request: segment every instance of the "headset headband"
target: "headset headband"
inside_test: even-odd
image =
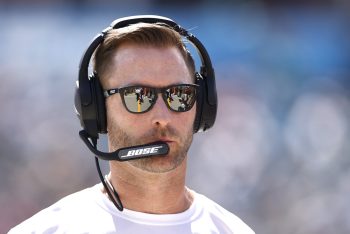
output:
[[[217,109],[217,99],[214,70],[208,53],[202,43],[193,35],[169,18],[153,15],[140,15],[138,16],[125,17],[113,21],[110,26],[94,37],[92,41],[86,50],[80,62],[79,71],[79,82],[78,87],[80,103],[80,110],[81,112],[79,117],[83,126],[92,137],[96,137],[100,133],[105,133],[107,130],[101,130],[99,126],[88,129],[87,125],[91,125],[89,121],[97,119],[96,114],[91,111],[93,105],[96,105],[95,95],[96,89],[92,87],[88,69],[92,55],[100,44],[104,41],[106,35],[110,30],[125,27],[129,25],[143,22],[144,23],[164,23],[176,31],[182,36],[186,38],[196,49],[199,55],[201,61],[200,74],[195,82],[202,86],[199,97],[202,100],[197,101],[197,112],[195,122],[194,131],[204,131],[212,127],[215,121]]]

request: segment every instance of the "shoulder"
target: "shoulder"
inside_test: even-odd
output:
[[[224,208],[212,200],[205,196],[201,194],[195,192],[195,198],[196,206],[200,208],[202,212],[201,217],[212,223],[218,229],[219,233],[224,233],[245,234],[254,234],[255,232],[243,221],[237,216]]]
[[[25,233],[52,233],[59,232],[63,227],[70,226],[74,222],[78,222],[82,217],[89,219],[86,215],[91,212],[84,212],[91,208],[91,204],[95,204],[92,201],[96,192],[97,188],[96,186],[79,191],[67,196],[50,206],[42,210],[31,217],[10,230],[8,234]]]

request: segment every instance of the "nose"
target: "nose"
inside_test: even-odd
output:
[[[171,122],[171,114],[172,116],[171,110],[169,110],[164,101],[160,93],[159,95],[155,104],[150,112],[152,115],[152,124],[157,126],[159,127],[163,127],[167,125]]]

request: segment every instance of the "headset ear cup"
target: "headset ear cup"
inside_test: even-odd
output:
[[[82,103],[81,94],[81,89],[78,80],[76,84],[75,95],[75,107],[76,113],[81,125],[90,137],[97,139],[99,133],[107,133],[106,126],[105,101],[105,99],[103,95],[103,91],[98,79],[96,73],[94,73],[85,81],[88,82],[87,90],[84,91],[91,93],[91,101],[87,103]]]
[[[97,138],[98,138],[98,132],[96,122],[96,116],[95,105],[96,107],[94,96],[94,87],[92,87],[91,82],[91,81],[87,79],[87,85],[85,85],[85,90],[82,90],[82,88],[79,83],[79,81],[76,82],[75,97],[75,110],[78,118],[82,127],[87,133],[90,137]],[[82,92],[89,93],[90,93],[92,98],[90,102],[83,103],[82,100]]]

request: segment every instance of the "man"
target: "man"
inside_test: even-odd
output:
[[[187,154],[192,141],[197,108],[198,88],[195,84],[195,67],[193,59],[187,50],[180,34],[166,24],[138,23],[108,31],[95,53],[94,60],[94,69],[104,90],[108,137],[109,151],[114,152],[121,148],[157,142],[167,143],[170,151],[164,156],[147,157],[123,162],[110,161],[110,172],[105,182],[116,190],[124,209],[117,209],[112,202],[114,198],[109,195],[106,187],[99,184],[66,197],[11,230],[10,233],[178,233],[255,233],[237,217],[206,197],[197,193],[185,186]]]

